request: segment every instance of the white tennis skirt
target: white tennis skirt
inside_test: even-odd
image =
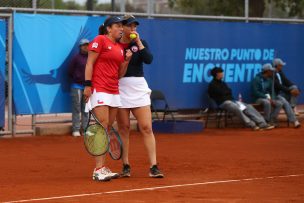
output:
[[[124,77],[119,80],[119,88],[121,103],[123,105],[118,108],[135,108],[140,107],[147,106],[151,105],[150,95],[151,93],[151,89],[149,88],[147,83],[144,77]]]
[[[98,106],[103,106],[118,107],[122,106],[119,94],[112,94],[101,92],[96,92],[95,88],[87,103],[86,104],[85,111],[88,112],[88,111],[93,109]]]

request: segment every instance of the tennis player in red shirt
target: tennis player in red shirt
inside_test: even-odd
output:
[[[101,33],[90,43],[88,48],[89,50],[85,73],[85,83],[84,96],[87,103],[86,108],[93,111],[94,114],[104,127],[108,129],[111,127],[115,119],[117,113],[117,109],[121,104],[118,86],[118,81],[126,72],[127,67],[133,53],[129,50],[124,51],[118,41],[121,38],[123,29],[122,24],[122,18],[115,16],[106,19],[104,23],[100,28]],[[105,165],[105,155],[95,157],[96,162],[96,166],[93,172],[93,180],[102,181],[110,180],[119,176],[119,173],[112,173]]]

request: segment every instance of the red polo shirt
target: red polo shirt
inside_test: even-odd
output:
[[[103,92],[111,94],[119,94],[119,90],[118,86],[119,80],[118,72],[121,64],[124,60],[124,52],[122,47],[118,42],[113,42],[105,35],[98,35],[89,45],[88,49],[95,52],[99,53],[99,55],[93,66],[92,84],[92,88],[99,92]]]

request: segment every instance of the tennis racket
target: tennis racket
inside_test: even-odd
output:
[[[111,126],[110,132],[108,134],[110,142],[109,145],[109,153],[110,155],[113,160],[117,160],[121,159],[123,151],[123,147],[122,142],[120,136],[116,130],[112,127]]]
[[[88,153],[94,156],[99,156],[104,154],[108,151],[109,147],[109,136],[107,135],[107,131],[104,127],[98,120],[94,114],[90,111],[89,114],[88,123],[86,129],[85,127],[84,140],[84,144],[86,149]],[[91,121],[91,114],[94,119],[93,124]]]

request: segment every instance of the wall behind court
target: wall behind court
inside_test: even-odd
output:
[[[34,114],[71,112],[70,87],[70,80],[67,71],[68,66],[71,59],[79,50],[78,44],[81,38],[86,38],[91,40],[98,34],[98,27],[104,22],[104,17],[72,16],[53,15],[31,14],[18,14],[14,13],[14,24],[13,63],[13,96],[16,114]]]
[[[186,20],[139,19],[140,23],[139,30],[141,37],[147,41],[154,56],[154,60],[152,64],[145,67],[145,74],[151,89],[158,89],[164,92],[171,106],[177,108],[199,108],[207,105],[206,90],[208,83],[211,79],[209,70],[216,65],[221,66],[225,69],[225,80],[233,90],[235,96],[241,93],[245,102],[251,102],[250,89],[250,81],[261,69],[262,64],[271,62],[274,57],[280,57],[287,62],[286,73],[298,86],[304,87],[304,82],[301,78],[301,49],[304,44],[304,40],[301,36],[304,32],[304,26],[300,24],[273,24],[251,23],[217,22],[206,22]],[[85,37],[91,40],[96,34],[99,26],[103,21],[105,17],[69,16],[30,14],[14,14],[14,28],[15,32],[14,41],[14,101],[17,114],[52,113],[70,112],[69,80],[66,73],[68,62],[77,51],[79,38]],[[300,103],[304,103],[304,98],[301,94]]]
[[[263,64],[271,62],[274,57],[279,57],[288,63],[285,68],[286,75],[302,89],[304,86],[304,81],[301,76],[303,71],[302,64],[302,48],[304,45],[304,25],[300,24],[280,24],[258,23],[226,22],[203,22],[188,20],[179,20],[141,19],[140,30],[149,43],[155,58],[153,64],[145,69],[147,78],[152,89],[161,89],[166,95],[170,104],[177,108],[197,108],[207,105],[207,101],[206,92],[208,83],[211,79],[210,70],[215,65],[223,67],[225,71],[225,80],[233,90],[236,99],[240,92],[246,102],[252,102],[251,96],[250,83],[255,74],[259,73]],[[304,103],[304,95],[302,94],[299,99],[299,103]]]

